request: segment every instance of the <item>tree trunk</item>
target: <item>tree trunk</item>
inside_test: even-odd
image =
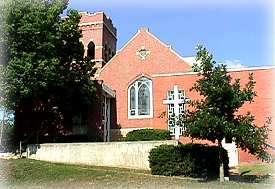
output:
[[[225,181],[224,174],[224,168],[222,158],[222,141],[220,140],[218,140],[219,152],[219,160],[220,164],[219,173],[220,182],[224,182]]]

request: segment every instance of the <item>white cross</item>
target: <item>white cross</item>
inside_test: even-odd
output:
[[[179,98],[179,90],[177,85],[174,85],[174,99],[172,100],[166,99],[168,100],[163,100],[163,104],[173,104],[174,106],[174,112],[176,119],[179,118],[180,112],[180,110],[179,105],[182,104],[186,104],[190,103],[190,99],[186,98],[184,94],[184,98],[182,99]],[[177,121],[175,121],[175,140],[179,140],[180,134],[180,127],[177,123]]]

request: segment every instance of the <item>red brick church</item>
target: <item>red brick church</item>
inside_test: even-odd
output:
[[[95,62],[98,69],[96,73],[95,78],[99,84],[98,96],[102,102],[90,110],[88,118],[88,130],[93,130],[104,141],[112,141],[117,140],[120,136],[124,136],[130,131],[137,129],[146,128],[165,129],[170,130],[171,135],[175,135],[175,128],[169,120],[175,114],[180,114],[186,109],[188,109],[185,99],[195,99],[199,97],[198,94],[189,90],[194,84],[197,78],[197,74],[192,71],[192,65],[194,62],[194,58],[181,56],[169,45],[163,42],[146,28],[140,28],[137,32],[120,50],[116,51],[117,31],[112,22],[103,12],[91,13],[81,13],[82,16],[80,24],[83,34],[82,42],[85,48],[85,53],[91,57]],[[265,123],[267,117],[275,117],[272,110],[274,91],[273,86],[273,81],[275,70],[271,65],[267,67],[250,67],[234,69],[229,69],[231,75],[235,78],[240,78],[243,84],[247,82],[249,73],[253,72],[256,83],[255,89],[258,94],[253,103],[245,105],[240,113],[244,113],[250,111],[255,117],[255,124],[261,126]],[[257,160],[243,151],[237,149],[233,143],[228,143],[224,142],[224,146],[229,150],[231,165],[236,165],[240,162],[251,162]],[[275,133],[273,130],[269,138],[269,144],[275,146],[273,139]],[[186,142],[191,141],[180,136],[180,142]],[[185,132],[180,128],[179,133]],[[161,116],[166,112],[165,117]],[[274,128],[274,121],[271,126]]]

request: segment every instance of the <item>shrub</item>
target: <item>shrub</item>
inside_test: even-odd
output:
[[[128,133],[124,139],[124,141],[142,141],[159,140],[170,140],[171,138],[170,134],[168,130],[152,129],[142,129],[138,130],[135,130]]]
[[[150,151],[149,159],[151,171],[152,174],[156,175],[177,176],[181,175],[183,176],[200,177],[204,177],[213,178],[218,177],[219,173],[219,148],[216,146],[210,146],[198,144],[189,144],[183,145],[181,144],[176,146],[170,145],[162,145],[155,148]],[[226,149],[222,149],[222,159],[224,166],[225,175],[227,176],[229,168],[228,165],[229,161]]]

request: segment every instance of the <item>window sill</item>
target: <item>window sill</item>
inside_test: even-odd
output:
[[[153,115],[145,115],[141,116],[143,115],[139,116],[132,116],[128,115],[128,119],[132,120],[133,119],[149,119],[153,118]]]

